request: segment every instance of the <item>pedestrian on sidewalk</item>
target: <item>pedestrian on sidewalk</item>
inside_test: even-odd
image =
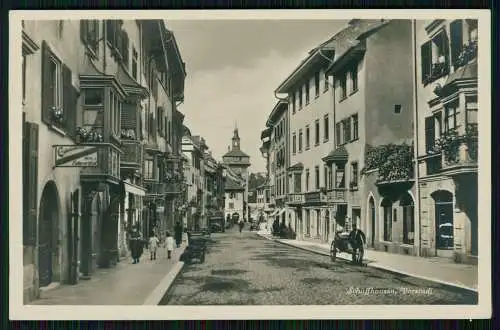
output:
[[[156,256],[157,250],[159,244],[159,240],[156,235],[157,234],[153,233],[149,240],[150,258],[150,260],[156,260]]]
[[[239,231],[241,234],[244,226],[244,224],[243,220],[240,220],[239,225]]]
[[[351,232],[350,232],[349,236],[349,240],[351,244],[352,248],[352,258],[353,262],[358,263],[362,265],[363,258],[364,254],[364,246],[366,242],[366,237],[363,231],[357,228],[357,224],[353,223]],[[356,260],[356,252],[358,252],[359,250],[359,258],[360,259]]]
[[[134,227],[130,235],[129,246],[133,260],[133,264],[139,263],[139,259],[142,253],[142,249],[143,241],[141,233],[136,229],[138,228]]]
[[[167,251],[168,257],[168,259],[171,259],[171,255],[174,248],[174,242],[173,238],[167,230],[166,236],[166,240],[165,243]]]
[[[188,246],[189,245],[188,238],[187,228],[184,228],[184,230],[182,236],[182,240],[185,246]]]
[[[175,226],[175,230],[174,228],[175,233],[175,237],[177,248],[179,248],[181,244],[182,240],[182,226],[179,221],[178,221]]]

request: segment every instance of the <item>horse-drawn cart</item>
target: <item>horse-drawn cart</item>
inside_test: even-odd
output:
[[[335,237],[330,246],[330,253],[331,261],[334,262],[336,261],[337,253],[343,252],[352,255],[353,257],[352,261],[353,263],[362,265],[362,260],[363,256],[359,249],[356,249],[355,255],[353,255],[353,248],[351,240],[350,242],[349,232],[336,232]]]
[[[207,243],[210,239],[210,232],[205,230],[197,232],[188,232],[188,245],[185,250],[183,256],[184,261],[188,263],[192,263],[193,259],[198,259],[202,264],[205,260],[205,256],[207,248]]]

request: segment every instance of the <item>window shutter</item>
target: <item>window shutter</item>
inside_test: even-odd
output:
[[[451,51],[451,58],[453,64],[457,59],[460,53],[460,51],[463,45],[463,31],[462,20],[456,20],[451,23],[450,26]]]
[[[427,42],[421,46],[421,64],[422,82],[425,83],[427,79],[427,78],[431,73],[431,62],[432,56],[431,41]]]
[[[23,223],[23,245],[36,245],[37,221],[37,210],[38,168],[38,136],[39,128],[37,124],[27,122],[23,125],[25,130],[25,138],[23,167],[24,167],[23,176],[24,181],[23,183],[24,197],[23,202],[24,206]]]
[[[444,50],[445,62],[447,67],[449,66],[450,62],[450,44],[448,36],[446,32],[446,31],[443,30],[441,34],[442,38],[443,46]]]
[[[123,45],[123,52],[122,57],[123,55],[123,60],[127,68],[128,68],[129,64],[129,38],[127,33],[123,29],[123,35],[122,39]]]
[[[87,37],[88,25],[89,27],[89,21],[87,20],[81,20],[80,23],[80,35],[81,39],[84,43],[85,44],[88,42]]]
[[[49,125],[51,124],[51,110],[50,110],[53,105],[51,101],[52,97],[52,91],[50,85],[47,81],[51,76],[50,71],[50,52],[47,44],[44,40],[42,43],[42,68],[41,89],[42,93],[41,98],[42,112],[41,117],[43,122]]]
[[[76,132],[77,120],[77,109],[78,95],[76,90],[72,84],[72,72],[67,66],[63,64],[62,74],[63,90],[63,111],[67,132],[71,137],[75,137]]]
[[[432,117],[427,117],[425,120],[425,137],[426,151],[433,149],[435,141],[435,118],[431,116]]]

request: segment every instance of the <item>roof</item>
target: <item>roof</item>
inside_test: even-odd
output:
[[[304,167],[302,163],[300,162],[297,163],[289,167],[288,170],[302,170]]]
[[[323,162],[324,161],[328,163],[339,161],[347,161],[349,156],[347,151],[344,146],[340,146],[330,152],[327,156],[323,158]]]
[[[227,190],[234,190],[241,191],[239,190],[244,190],[246,189],[235,181],[229,178],[226,178],[225,183],[224,189]]]
[[[225,157],[250,157],[247,154],[240,150],[231,150],[222,156]]]
[[[356,46],[360,46],[360,40],[366,37],[368,33],[373,31],[389,23],[389,21],[382,20],[353,20],[350,25],[340,32],[335,36],[333,41],[335,45],[335,56],[334,60],[335,62],[328,67],[327,71],[330,71],[336,68],[338,65],[337,63],[343,58],[344,58],[351,49],[356,49]]]
[[[478,80],[477,61],[474,61],[460,68],[448,76],[448,77],[444,85],[445,86],[446,86],[455,82],[459,80],[466,80],[473,79]]]
[[[283,100],[279,100],[274,107],[270,114],[266,123],[267,126],[272,126],[280,115],[284,113],[288,110],[288,102]]]

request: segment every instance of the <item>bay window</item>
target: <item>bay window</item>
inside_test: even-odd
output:
[[[336,167],[336,188],[345,188],[345,165],[337,164]]]
[[[447,132],[454,130],[456,130],[458,126],[457,124],[458,108],[458,101],[454,101],[446,105],[444,111],[445,111],[444,126],[444,131]]]

